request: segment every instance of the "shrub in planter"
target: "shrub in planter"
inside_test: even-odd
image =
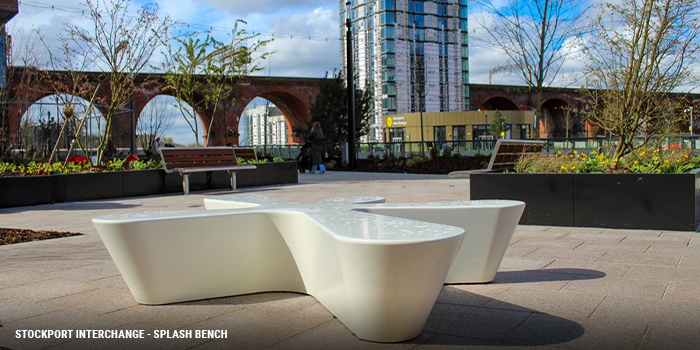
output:
[[[439,154],[439,150],[435,147],[433,147],[432,149],[431,147],[429,154],[430,152],[430,157],[431,159],[435,159],[437,158]]]
[[[451,147],[448,146],[444,148],[442,152],[442,157],[446,158],[450,158],[452,156]]]
[[[615,162],[609,155],[595,151],[588,153],[580,153],[576,151],[565,154],[559,152],[553,155],[543,154],[533,154],[524,156],[516,165],[515,172],[520,173],[648,173],[653,174],[676,173],[687,173],[700,166],[700,156],[694,156],[689,151],[681,150],[672,150],[641,148],[626,155]]]

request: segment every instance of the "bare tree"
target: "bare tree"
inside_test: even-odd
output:
[[[542,117],[543,89],[551,85],[569,54],[573,46],[567,42],[579,36],[583,33],[582,19],[587,10],[580,1],[572,0],[507,0],[503,2],[495,2],[488,0],[475,0],[485,10],[486,15],[477,18],[477,22],[486,30],[488,38],[484,40],[486,45],[491,46],[496,45],[509,59],[508,67],[513,67],[522,82],[535,90],[537,95],[536,108],[536,122],[535,133],[539,138],[539,127],[538,122]]]
[[[28,96],[42,78],[41,69],[44,63],[42,55],[37,50],[42,39],[42,35],[39,30],[33,29],[27,32],[20,30],[14,34],[12,43],[6,40],[6,47],[8,54],[8,67],[16,67],[20,69],[8,69],[4,82],[4,86],[0,86],[0,100],[2,104],[0,108],[0,158],[8,158],[12,150],[15,146],[13,140],[10,139],[10,119],[9,108],[11,103],[28,103]],[[0,35],[6,35],[4,26],[0,30]],[[16,93],[11,92],[12,86],[17,86]],[[18,130],[21,134],[21,129],[19,125]]]
[[[61,130],[61,135],[66,134],[70,140],[69,155],[75,147],[80,149],[88,156],[93,141],[87,138],[92,134],[89,129],[94,119],[98,130],[102,130],[102,118],[95,110],[96,97],[100,84],[91,84],[86,72],[93,66],[95,57],[84,54],[78,47],[70,36],[59,32],[58,37],[60,45],[52,49],[43,39],[42,43],[49,55],[48,67],[54,72],[44,71],[46,81],[51,88],[57,102],[63,106],[64,121]],[[59,146],[57,141],[54,150]],[[53,158],[53,151],[50,160]],[[92,159],[88,157],[92,163]]]
[[[148,107],[141,112],[138,124],[137,125],[137,133],[139,136],[141,146],[146,154],[150,156],[151,150],[155,140],[163,136],[173,124],[172,116],[167,112],[168,106],[165,100],[156,98],[149,103]]]
[[[145,68],[153,54],[162,43],[162,37],[166,36],[172,23],[168,17],[160,18],[157,13],[158,6],[149,2],[134,13],[130,12],[132,0],[85,0],[89,11],[88,16],[93,26],[90,30],[77,26],[67,26],[67,33],[76,46],[76,54],[80,56],[94,57],[96,65],[106,73],[101,88],[109,90],[109,97],[98,101],[106,109],[105,124],[100,140],[97,157],[98,163],[110,144],[112,127],[115,118],[131,99],[134,85],[133,77]]]
[[[642,145],[648,144],[655,134],[664,134],[678,126],[683,117],[682,113],[683,101],[672,95],[677,89],[693,79],[693,70],[698,67],[700,49],[700,0],[630,0],[624,2],[604,3],[596,20],[592,22],[594,35],[585,47],[587,58],[587,78],[590,89],[584,91],[592,102],[592,107],[587,116],[591,122],[620,139],[613,153],[615,162],[638,146],[632,142],[637,135],[644,135]]]

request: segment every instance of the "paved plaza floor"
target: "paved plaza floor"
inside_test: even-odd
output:
[[[0,346],[12,349],[197,349],[455,349],[462,348],[631,349],[700,349],[700,236],[693,232],[676,232],[533,226],[518,226],[493,284],[444,286],[420,337],[403,343],[383,344],[359,340],[311,296],[291,293],[264,293],[158,306],[137,305],[90,221],[93,217],[110,213],[203,209],[203,197],[230,194],[230,190],[189,194],[78,202],[0,209],[0,227],[81,232],[82,236],[0,246]],[[387,197],[387,203],[469,199],[469,180],[442,176],[346,173],[329,172],[324,175],[300,175],[300,184],[244,188],[239,193],[257,194],[290,201],[313,201],[328,197],[366,195]],[[151,335],[160,330],[209,330],[226,330],[226,339],[188,337],[183,339],[74,339],[29,339],[17,338],[17,330],[143,330]]]

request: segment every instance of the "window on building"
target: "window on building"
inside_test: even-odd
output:
[[[462,125],[458,126],[453,126],[452,135],[452,139],[455,141],[461,141],[466,140],[466,126]]]
[[[465,6],[461,6],[460,9],[460,18],[465,19],[469,18],[468,17],[468,8]]]
[[[383,84],[382,87],[382,93],[386,95],[396,96],[396,85],[394,84]]]
[[[382,37],[385,39],[394,39],[395,37],[395,28],[392,26],[388,26],[386,27],[382,27]]]
[[[414,23],[416,27],[424,27],[424,16],[422,15],[415,15],[413,24]]]
[[[395,10],[395,0],[382,0],[381,2],[380,9],[383,10]]]
[[[383,12],[381,16],[381,24],[385,25],[388,24],[394,24],[395,22],[395,13],[393,12]]]
[[[472,133],[473,137],[471,137],[475,140],[492,139],[493,139],[493,137],[489,132],[489,126],[484,124],[479,124],[481,125],[472,125]]]
[[[398,154],[403,154],[405,150],[405,143],[404,145],[405,137],[405,128],[389,128],[389,140],[392,144],[391,145],[391,152]]]
[[[401,142],[405,141],[405,128],[389,128],[389,137],[392,143],[393,142]]]
[[[468,29],[468,24],[467,20],[463,19],[461,20],[460,21],[460,29],[463,31],[467,31]]]
[[[393,69],[384,69],[382,72],[382,77],[384,81],[391,82],[395,81],[395,70]]]
[[[391,54],[387,55],[383,55],[382,58],[382,65],[386,67],[395,67],[395,55]]]
[[[530,125],[526,124],[518,124],[517,129],[517,133],[516,137],[519,139],[529,139],[530,129]]]
[[[424,13],[424,3],[421,1],[417,1],[415,2],[414,3],[414,12],[420,14]]]
[[[446,143],[447,139],[446,130],[446,126],[435,126],[434,129],[434,138],[433,136],[435,147],[441,150]]]
[[[452,149],[456,151],[461,149],[466,151],[466,126],[460,125],[462,126],[453,126],[452,133]]]
[[[383,99],[382,100],[382,105],[383,109],[396,109],[396,98],[394,97],[388,97]]]
[[[395,42],[392,40],[387,40],[382,43],[383,48],[382,48],[384,53],[391,53],[395,52]]]

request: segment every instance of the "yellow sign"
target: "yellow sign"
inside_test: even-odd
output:
[[[403,116],[400,116],[396,117],[388,117],[387,120],[387,127],[397,126],[404,126],[404,128],[407,124],[404,117]]]

